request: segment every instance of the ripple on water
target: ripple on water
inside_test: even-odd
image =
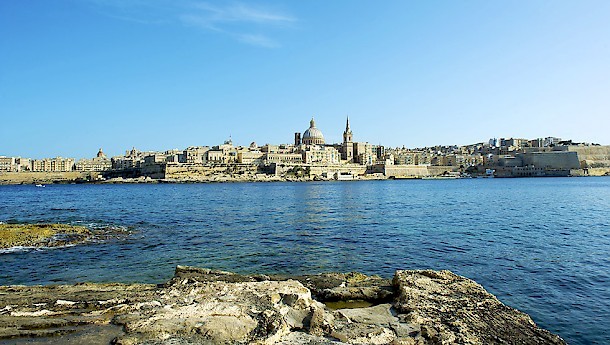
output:
[[[126,236],[88,245],[52,250],[13,249],[1,255],[0,284],[72,283],[84,280],[95,281],[160,282],[171,277],[175,264],[186,264],[249,273],[284,273],[293,274],[335,271],[358,271],[390,277],[396,269],[447,269],[476,280],[506,303],[530,314],[539,325],[558,333],[571,344],[610,343],[610,335],[605,326],[610,318],[610,256],[610,236],[607,212],[610,207],[610,179],[559,179],[540,179],[437,181],[376,181],[353,183],[315,183],[152,185],[67,185],[45,189],[44,198],[33,188],[0,186],[0,222],[67,222],[98,228],[113,226]]]

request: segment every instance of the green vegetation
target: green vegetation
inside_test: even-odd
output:
[[[7,248],[17,246],[55,246],[71,244],[82,242],[89,238],[92,234],[90,230],[85,227],[62,224],[0,224],[0,248]]]

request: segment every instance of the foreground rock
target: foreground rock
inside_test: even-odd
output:
[[[53,336],[48,343],[65,340],[64,334],[77,334],[96,325],[122,325],[113,340],[115,344],[331,344],[513,344],[565,344],[561,338],[537,327],[527,315],[506,306],[474,282],[447,271],[397,271],[393,281],[359,274],[328,274],[292,277],[256,275],[241,275],[225,272],[179,266],[174,277],[164,285],[81,284],[70,286],[26,287],[20,286],[0,287],[0,338]],[[333,310],[321,302],[331,301],[342,308]],[[363,305],[368,307],[344,308]]]
[[[397,294],[394,306],[401,321],[418,329],[418,335],[428,343],[457,344],[488,344],[492,343],[509,344],[553,344],[560,343],[560,339],[546,330],[539,329],[528,315],[502,304],[496,297],[489,293],[480,285],[473,281],[457,275],[449,271],[397,271],[394,278],[394,284]]]

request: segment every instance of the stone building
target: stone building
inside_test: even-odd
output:
[[[264,161],[264,156],[265,154],[257,150],[255,151],[251,151],[241,150],[243,151],[238,151],[237,156],[237,162],[241,164],[260,165],[262,165]]]
[[[274,164],[272,163],[281,164],[303,164],[303,155],[299,153],[265,153],[263,157],[264,164]]]
[[[223,145],[215,146],[211,150],[207,151],[207,162],[212,163],[233,163],[237,162],[237,149],[233,145],[232,140],[228,139],[230,140],[225,141]]]
[[[183,153],[185,158],[185,163],[194,164],[201,164],[206,163],[207,159],[207,152],[211,149],[208,147],[203,147],[197,146],[199,147],[189,147],[185,149]]]
[[[75,165],[75,170],[80,171],[107,171],[112,169],[112,163],[111,159],[108,159],[101,148],[100,148],[95,158],[89,159],[82,159],[78,161]]]
[[[155,154],[152,152],[145,152],[139,151],[134,146],[131,150],[127,150],[123,156],[112,157],[111,161],[113,170],[119,170],[140,169],[144,161],[144,157],[151,154]]]
[[[12,157],[0,156],[0,172],[14,172],[31,171],[31,160],[27,158],[16,157]]]
[[[334,165],[340,163],[340,154],[338,150],[333,147],[327,146],[313,146],[306,148],[303,152],[303,162],[306,164],[311,164]]]
[[[32,161],[32,171],[37,172],[64,172],[73,171],[74,167],[74,158],[67,158],[57,157],[55,158],[46,158]]]
[[[13,172],[15,168],[15,158],[13,157],[0,156],[0,172]]]
[[[15,159],[16,169],[17,172],[27,171],[31,171],[32,168],[31,159],[27,158],[16,157]]]
[[[367,142],[357,142],[352,144],[353,152],[354,162],[358,163],[362,165],[372,165],[374,158],[372,147],[372,145]]]

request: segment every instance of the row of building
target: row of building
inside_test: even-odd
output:
[[[96,158],[90,159],[82,159],[76,162],[74,158],[65,158],[61,157],[37,159],[33,159],[17,157],[12,157],[0,156],[0,172],[58,172],[81,171],[107,171],[112,169],[111,159],[108,159],[100,148]]]
[[[72,158],[58,157],[32,160],[25,158],[0,156],[0,171],[31,171],[35,172],[94,171],[102,172],[107,171],[153,174],[163,170],[166,165],[177,166],[222,165],[233,164],[257,166],[284,165],[333,166],[360,166],[375,167],[374,171],[382,171],[384,166],[417,166],[450,167],[454,170],[464,170],[471,167],[512,168],[524,168],[528,175],[532,169],[585,169],[596,165],[610,167],[610,158],[606,152],[610,152],[607,146],[599,150],[599,145],[578,143],[554,137],[534,139],[506,138],[492,139],[487,142],[461,146],[438,146],[412,149],[402,148],[386,148],[380,145],[354,141],[348,117],[341,144],[327,144],[322,133],[312,117],[309,127],[302,133],[298,132],[294,134],[294,140],[292,144],[258,146],[255,142],[247,146],[234,146],[231,139],[218,146],[199,146],[189,147],[183,150],[170,150],[163,152],[144,152],[134,149],[126,151],[125,155],[108,158],[100,148],[95,158],[76,161]]]
[[[111,158],[112,169],[118,170],[129,169],[142,169],[146,171],[150,170],[152,166],[163,164],[211,165],[218,164],[239,164],[267,166],[274,164],[282,164],[333,165],[348,164],[371,165],[375,163],[377,159],[373,145],[365,142],[353,142],[353,136],[348,119],[346,123],[346,129],[344,133],[344,142],[340,144],[326,144],[322,132],[315,126],[315,119],[311,119],[309,128],[302,134],[296,132],[294,144],[270,145],[259,146],[253,142],[248,147],[240,146],[234,146],[231,140],[225,141],[222,145],[214,146],[199,146],[189,147],[182,151],[174,150],[162,152],[143,152],[133,149],[127,152],[124,156]]]

